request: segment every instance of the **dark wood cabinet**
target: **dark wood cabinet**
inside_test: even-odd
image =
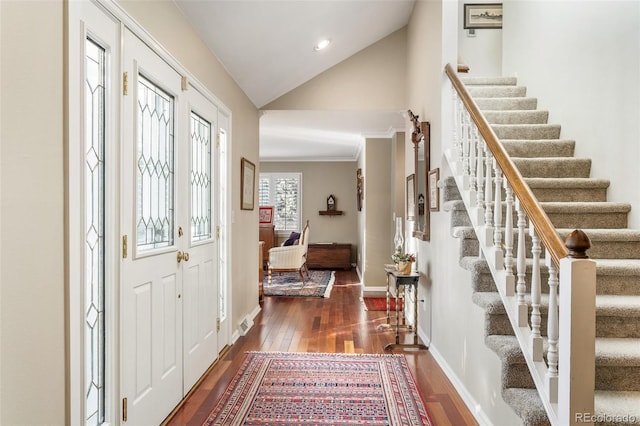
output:
[[[341,243],[316,243],[312,244],[309,244],[307,254],[307,266],[310,268],[350,269],[352,267],[351,262],[351,244]]]
[[[267,225],[261,224],[259,230],[259,240],[265,242],[262,246],[263,262],[266,263],[269,258],[269,250],[276,245],[275,229],[275,225]]]

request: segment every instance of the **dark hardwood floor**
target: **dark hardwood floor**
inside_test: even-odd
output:
[[[336,279],[330,299],[266,297],[261,313],[256,317],[254,325],[245,336],[240,338],[228,348],[191,393],[166,421],[165,425],[201,425],[206,419],[220,396],[242,363],[246,351],[320,352],[339,353],[385,353],[384,346],[394,341],[394,331],[377,330],[377,326],[385,322],[386,314],[382,311],[365,311],[360,298],[360,284],[355,270],[336,272]],[[476,425],[477,423],[428,350],[393,351],[406,354],[431,419],[435,425]],[[405,331],[407,342],[412,342],[413,335]]]

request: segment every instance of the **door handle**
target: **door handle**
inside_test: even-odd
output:
[[[189,253],[187,252],[178,251],[177,254],[177,262],[180,263],[183,259],[185,262],[189,261]]]

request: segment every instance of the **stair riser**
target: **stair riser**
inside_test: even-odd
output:
[[[574,157],[575,142],[562,140],[562,141],[549,140],[543,141],[523,140],[519,141],[515,140],[504,140],[501,142],[511,157],[529,157],[533,158],[550,157]]]
[[[517,83],[517,77],[462,77],[461,80],[466,86],[474,86],[478,85],[482,86],[491,85],[498,86],[496,85],[505,86],[515,86]]]
[[[485,117],[490,124],[546,124],[548,119],[548,111],[535,111],[502,111],[498,112],[494,111],[488,111],[484,112]]]
[[[477,98],[492,98],[515,97],[522,97],[526,96],[526,87],[522,86],[471,86],[467,88],[472,97]]]
[[[621,275],[604,275],[598,274],[597,276],[596,291],[598,295],[623,295],[636,296],[640,295],[640,276],[634,275],[629,276]]]
[[[559,139],[561,130],[560,126],[556,125],[533,125],[527,126],[505,125],[493,125],[492,127],[496,135],[499,139],[522,140],[540,140]]]
[[[596,320],[596,337],[640,338],[640,317],[620,317],[610,316],[606,317],[597,315]]]
[[[640,366],[600,366],[596,365],[596,369],[595,380],[596,390],[632,391],[640,391]]]
[[[593,228],[608,229],[627,228],[627,213],[597,213],[585,214],[581,213],[577,214],[565,213],[552,213],[546,212],[555,228],[566,228],[581,229],[588,233],[588,229]]]
[[[524,178],[589,178],[591,173],[591,161],[587,159],[582,159],[569,158],[561,160],[552,159],[544,160],[511,159]]]
[[[539,202],[603,202],[607,201],[607,190],[599,188],[592,189],[588,188],[573,189],[561,188],[531,188]]]
[[[537,99],[533,98],[479,98],[474,100],[481,110],[535,110],[537,107]]]

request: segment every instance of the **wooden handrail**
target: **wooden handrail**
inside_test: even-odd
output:
[[[539,204],[536,198],[498,139],[495,133],[453,68],[451,64],[447,64],[445,68],[446,73],[465,106],[483,138],[517,197],[537,233],[550,255],[555,266],[559,269],[559,260],[567,256],[569,251],[555,229],[546,213]]]

